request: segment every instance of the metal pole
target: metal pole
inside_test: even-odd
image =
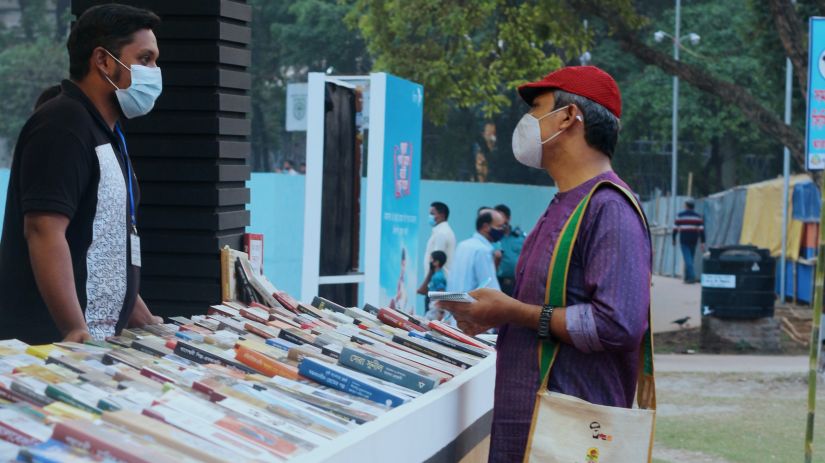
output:
[[[785,303],[786,273],[787,239],[788,217],[789,184],[790,168],[790,155],[788,147],[786,145],[783,150],[783,185],[782,220],[781,264],[780,273],[780,302]],[[792,77],[793,71],[790,59],[786,58],[785,102],[785,107],[784,122],[790,126],[791,120]]]
[[[673,78],[672,115],[672,161],[671,184],[671,199],[672,203],[671,208],[672,213],[671,224],[675,227],[675,220],[677,216],[677,174],[678,152],[678,109],[679,87],[679,79],[675,74]],[[681,0],[676,0],[675,11],[675,33],[673,37],[674,44],[673,49],[674,59],[679,62],[680,40],[680,28]],[[673,259],[673,275],[676,276],[677,248],[674,246]]]

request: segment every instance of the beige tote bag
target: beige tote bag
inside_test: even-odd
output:
[[[547,387],[553,364],[558,353],[558,346],[551,341],[544,341],[539,348],[539,361],[542,381],[538,392],[524,461],[547,463],[651,463],[655,421],[655,385],[653,363],[652,322],[649,309],[649,327],[643,339],[640,353],[639,376],[637,388],[637,408],[630,409],[592,404],[576,397],[548,391]],[[601,186],[612,186],[624,193],[636,208],[646,225],[646,221],[632,193],[611,182],[601,182],[594,187],[575,209],[563,228],[553,253],[548,274],[546,303],[556,307],[566,307],[566,287],[567,273],[573,248],[584,213],[594,192]]]

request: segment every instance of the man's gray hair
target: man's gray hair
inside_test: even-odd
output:
[[[555,110],[572,104],[577,106],[582,113],[584,119],[585,139],[590,146],[600,151],[612,159],[617,142],[620,129],[620,120],[611,112],[603,106],[587,98],[561,90],[554,90]]]

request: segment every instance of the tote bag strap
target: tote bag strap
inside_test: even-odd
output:
[[[596,184],[577,206],[564,225],[555,246],[549,267],[546,286],[545,303],[555,307],[566,307],[566,285],[572,253],[587,208],[595,192],[603,186],[610,186],[623,193],[634,207],[641,218],[650,238],[647,220],[634,195],[622,186],[610,181],[603,181]],[[648,306],[648,328],[644,335],[640,352],[640,364],[637,391],[637,402],[640,408],[656,409],[653,354],[652,319],[651,306]],[[549,339],[539,343],[540,388],[539,392],[547,388],[552,368],[559,351],[559,345]]]

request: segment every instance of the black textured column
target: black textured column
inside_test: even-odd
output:
[[[157,34],[164,85],[163,92],[151,114],[125,123],[129,150],[140,183],[142,198],[139,216],[143,261],[141,294],[154,313],[167,316],[203,313],[209,305],[221,301],[219,251],[225,244],[240,250],[243,232],[250,221],[250,212],[245,209],[251,195],[244,182],[250,178],[249,153],[250,75],[247,71],[251,58],[249,49],[251,9],[243,0],[118,0],[123,4],[149,9],[159,15],[163,22]],[[72,12],[77,16],[91,6],[111,2],[98,0],[72,0]]]

